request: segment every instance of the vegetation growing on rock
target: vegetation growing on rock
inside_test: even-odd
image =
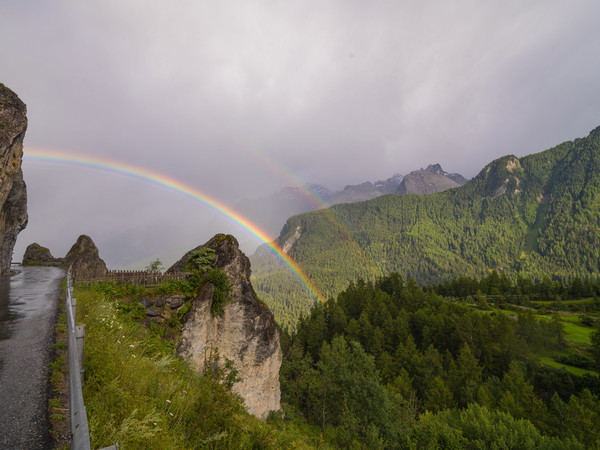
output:
[[[48,248],[40,246],[38,243],[33,243],[28,246],[24,254],[22,264],[25,265],[48,264],[60,264],[63,262],[61,258],[54,258]]]

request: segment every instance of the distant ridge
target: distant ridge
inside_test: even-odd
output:
[[[275,236],[279,234],[283,225],[289,217],[306,212],[313,211],[328,205],[359,202],[373,199],[383,195],[396,193],[403,180],[403,175],[397,173],[387,179],[374,182],[367,181],[362,183],[346,186],[341,190],[333,191],[319,184],[308,184],[305,188],[295,187],[286,187],[265,197],[242,200],[235,205],[234,209],[250,220],[268,233]],[[437,167],[442,175],[439,175],[435,182],[435,192],[465,183],[466,179],[458,174],[446,174],[438,164],[428,166],[426,170]],[[407,193],[419,193],[410,189]],[[444,187],[444,179],[447,187]],[[211,228],[218,228],[216,225]]]

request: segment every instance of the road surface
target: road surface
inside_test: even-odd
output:
[[[47,409],[48,389],[48,368],[53,339],[53,326],[59,301],[61,282],[65,275],[64,269],[55,267],[18,267],[16,275],[0,277],[0,449],[39,449],[51,448]]]

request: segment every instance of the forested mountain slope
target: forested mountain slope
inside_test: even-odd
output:
[[[512,274],[521,273],[535,279],[547,275],[567,279],[575,275],[586,277],[599,275],[600,261],[600,126],[587,137],[564,143],[546,151],[520,158],[511,155],[500,158],[487,165],[477,176],[461,187],[430,195],[386,195],[366,202],[336,205],[330,208],[291,217],[283,228],[278,242],[283,243],[299,230],[300,236],[288,252],[327,296],[337,295],[351,281],[361,278],[368,280],[393,271],[422,283],[429,283],[463,275],[480,277],[492,268]],[[298,285],[267,252],[263,251],[253,257],[254,284],[262,297],[281,319],[290,310],[281,304],[286,301],[297,310],[304,310],[311,303]]]

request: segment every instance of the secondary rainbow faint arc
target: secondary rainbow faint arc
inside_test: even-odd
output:
[[[323,295],[301,268],[290,256],[283,252],[282,248],[275,242],[262,230],[243,216],[221,202],[198,190],[164,174],[141,167],[114,160],[109,160],[96,157],[86,156],[85,157],[67,152],[26,147],[24,154],[25,160],[59,163],[80,166],[98,170],[112,172],[135,178],[162,186],[192,198],[209,206],[235,221],[251,232],[268,245],[301,280],[315,298],[322,302],[326,301]]]

